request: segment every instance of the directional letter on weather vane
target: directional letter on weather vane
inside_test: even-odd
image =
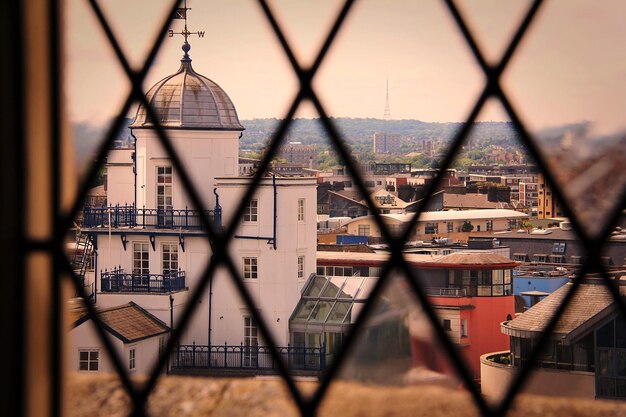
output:
[[[182,35],[185,40],[186,44],[188,36],[192,35],[196,35],[200,38],[203,38],[205,34],[205,31],[201,31],[193,32],[189,31],[187,27],[187,11],[192,9],[187,7],[186,6],[186,0],[185,0],[184,7],[177,8],[173,15],[173,19],[182,19],[185,21],[184,28],[181,32],[175,32],[170,29],[168,33],[168,37],[172,37],[176,34]]]

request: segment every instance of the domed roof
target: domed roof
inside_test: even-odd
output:
[[[147,100],[151,103],[162,125],[167,128],[210,130],[245,130],[240,123],[234,105],[223,89],[213,81],[195,72],[192,67],[188,53],[190,47],[187,43],[182,46],[185,54],[181,61],[180,69],[174,74],[164,78],[151,87],[146,96]],[[135,119],[129,127],[136,128],[152,128],[154,124],[148,118],[145,106],[140,103]]]

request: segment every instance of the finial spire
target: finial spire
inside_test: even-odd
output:
[[[182,48],[184,55],[182,59],[183,62],[191,62],[191,60],[188,53],[192,46],[188,42],[188,37],[192,35],[196,35],[200,38],[204,37],[205,31],[200,31],[192,32],[188,30],[187,23],[187,11],[192,9],[187,7],[187,1],[185,0],[184,1],[183,7],[177,8],[174,14],[173,19],[184,19],[184,29],[180,32],[175,32],[170,29],[168,33],[168,37],[172,37],[176,34],[184,36],[184,42]]]

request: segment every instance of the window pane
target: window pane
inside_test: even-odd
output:
[[[614,347],[614,322],[612,321],[607,324],[599,329],[597,332],[597,345],[603,347]]]
[[[341,277],[334,277],[329,280],[328,285],[324,289],[320,296],[321,297],[329,297],[334,298],[338,294],[340,289],[344,282],[345,278]]]
[[[308,300],[304,301],[301,301],[301,304],[297,307],[296,312],[295,316],[294,314],[294,319],[304,320],[308,319],[309,316],[314,307],[315,307],[316,301]]]
[[[599,364],[600,366],[599,371],[600,375],[610,376],[614,373],[612,371],[613,369],[613,360],[612,356],[613,350],[604,349],[599,351]]]
[[[621,315],[616,318],[615,322],[616,328],[616,347],[621,348],[626,348],[626,320]]]
[[[326,318],[327,317],[332,305],[331,302],[324,301],[320,301],[315,307],[311,315],[310,320],[317,322],[325,322]]]
[[[326,278],[322,277],[315,277],[304,293],[305,296],[314,297],[318,297],[323,287],[326,283],[327,282]]]
[[[626,377],[626,350],[616,350],[617,370],[617,376],[624,377]]]
[[[328,323],[342,323],[347,312],[349,311],[351,303],[347,302],[337,302],[330,313],[327,320]]]
[[[492,295],[496,296],[500,296],[504,295],[503,286],[501,285],[495,285],[492,287],[493,291]]]
[[[492,283],[495,284],[502,284],[503,282],[503,271],[501,270],[496,270],[492,271]]]

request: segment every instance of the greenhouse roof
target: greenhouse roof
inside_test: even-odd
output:
[[[377,277],[345,276],[322,276],[312,275],[305,284],[301,297],[290,319],[293,322],[323,324],[350,324],[354,303],[364,303],[376,283]]]

